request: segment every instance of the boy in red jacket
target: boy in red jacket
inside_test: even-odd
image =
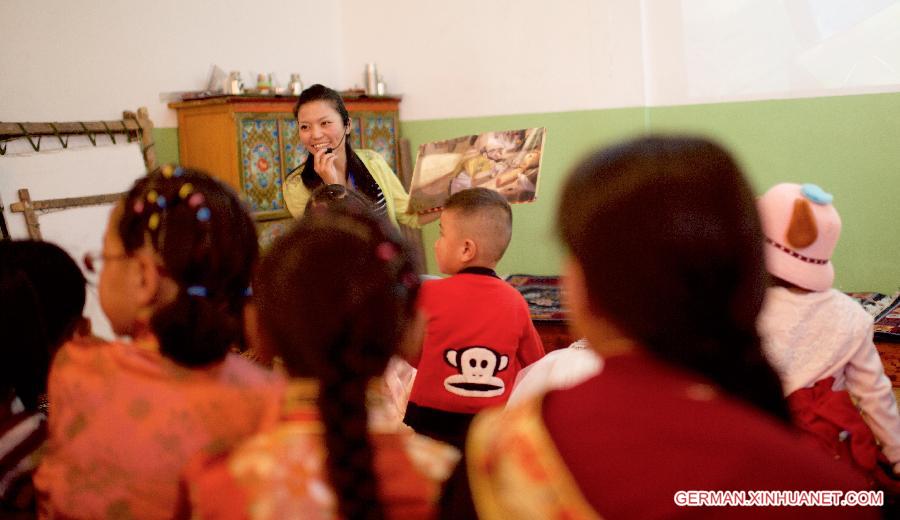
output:
[[[439,269],[450,277],[425,282],[420,290],[419,305],[428,319],[421,351],[411,362],[418,370],[411,393],[404,422],[420,433],[462,448],[469,424],[475,413],[486,407],[505,404],[520,369],[541,358],[544,352],[539,336],[531,322],[527,302],[515,289],[497,276],[494,269],[506,250],[511,237],[512,216],[508,201],[497,192],[483,188],[473,188],[457,192],[449,198],[440,217],[440,236],[434,247]]]

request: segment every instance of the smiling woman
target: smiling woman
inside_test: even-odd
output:
[[[419,227],[418,217],[408,211],[409,197],[395,173],[379,154],[371,150],[353,150],[348,137],[351,131],[349,114],[340,95],[332,89],[317,83],[303,91],[294,109],[294,114],[298,121],[299,135],[302,145],[309,151],[309,155],[301,171],[288,177],[284,184],[284,198],[289,211],[296,217],[301,216],[312,191],[323,184],[338,184],[359,192],[372,201],[377,213],[384,215],[395,225],[402,224],[413,227]]]

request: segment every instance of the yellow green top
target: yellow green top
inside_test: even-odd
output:
[[[354,151],[364,164],[384,194],[386,203],[387,215],[391,222],[396,226],[403,224],[410,227],[420,227],[417,215],[409,212],[409,196],[397,176],[379,153],[366,149],[362,149]],[[299,171],[289,177],[284,181],[283,194],[287,208],[294,217],[302,216],[311,194],[310,190],[304,185]]]

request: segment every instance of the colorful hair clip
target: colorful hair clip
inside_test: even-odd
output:
[[[193,191],[193,185],[190,183],[184,183],[179,190],[178,194],[181,199],[187,199],[188,195]]]
[[[205,207],[201,207],[198,211],[197,209],[196,217],[199,221],[203,222],[207,222],[211,217],[211,213],[209,209]]]
[[[156,230],[159,225],[159,222],[160,218],[158,213],[154,213],[149,217],[148,222],[148,228],[151,230]]]
[[[251,286],[249,286],[243,290],[243,296],[247,297],[251,297],[253,295],[253,291]]]
[[[375,252],[377,257],[384,261],[389,261],[395,257],[398,252],[396,246],[392,243],[386,241],[381,243],[376,247]]]
[[[151,203],[155,203],[157,199],[158,195],[158,194],[155,190],[151,190],[147,192],[146,196],[146,200]]]
[[[173,169],[172,165],[168,164],[161,166],[161,172],[164,178],[171,178],[173,174]]]
[[[188,205],[192,208],[196,207],[202,204],[206,200],[202,193],[197,192],[190,196],[188,200]]]
[[[167,200],[165,196],[161,195],[159,195],[156,202],[159,208],[164,209],[165,209],[167,204]]]
[[[135,200],[133,206],[133,210],[135,214],[140,214],[143,212],[144,208],[144,204],[143,200],[137,199],[139,200]]]
[[[413,288],[419,284],[419,278],[416,274],[411,272],[407,272],[402,279],[402,284],[408,288]]]
[[[187,294],[192,296],[199,297],[206,297],[208,293],[207,289],[205,287],[198,285],[190,286],[186,289]]]
[[[174,169],[174,170],[172,174],[174,177],[181,177],[184,173],[184,169],[179,166]]]

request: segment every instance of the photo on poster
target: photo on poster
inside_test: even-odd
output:
[[[536,200],[538,190],[540,169],[546,133],[546,128],[526,129],[490,132],[423,144],[419,148],[410,188],[410,207],[413,212],[424,214],[440,210],[445,202],[453,194],[466,188],[482,187],[498,191],[511,203],[524,203]]]

